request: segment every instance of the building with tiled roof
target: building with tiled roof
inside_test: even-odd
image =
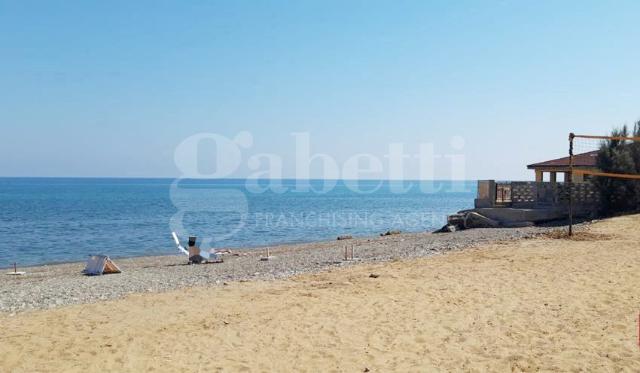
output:
[[[568,180],[568,175],[570,167],[570,158],[568,157],[561,158],[545,161],[528,165],[527,168],[530,169],[535,170],[536,181],[540,182],[544,181],[544,173],[549,173],[549,181],[555,183],[557,179],[557,174],[560,173],[564,175],[564,181]],[[580,169],[598,171],[596,162],[598,151],[593,151],[574,155],[573,164],[574,169]],[[583,182],[583,175],[575,174],[573,180],[575,182]]]

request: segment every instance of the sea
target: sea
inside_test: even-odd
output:
[[[175,232],[184,246],[190,236],[195,236],[201,248],[253,248],[280,244],[332,240],[342,235],[357,237],[378,235],[389,230],[408,232],[432,231],[445,224],[447,215],[473,206],[477,185],[476,181],[285,180],[254,180],[232,179],[208,180],[176,179],[92,178],[0,178],[0,268],[58,263],[80,261],[93,254],[104,254],[114,258],[178,254],[171,232]]]

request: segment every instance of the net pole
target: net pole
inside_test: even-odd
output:
[[[568,233],[571,237],[573,233],[573,194],[572,190],[573,178],[573,141],[575,136],[574,133],[570,133],[569,136],[569,176],[567,185],[569,194],[569,228]]]

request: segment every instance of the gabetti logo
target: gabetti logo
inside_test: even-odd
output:
[[[202,133],[191,136],[183,141],[176,149],[174,155],[175,163],[182,175],[174,181],[170,188],[170,198],[177,211],[170,220],[170,227],[173,232],[177,232],[182,235],[188,235],[188,231],[184,225],[185,214],[204,213],[224,216],[228,220],[227,229],[214,237],[210,236],[201,237],[201,246],[206,247],[231,237],[243,228],[248,210],[248,201],[245,193],[237,189],[227,188],[207,187],[207,185],[192,185],[180,184],[185,179],[218,179],[227,177],[237,170],[242,160],[242,148],[249,148],[253,142],[253,136],[247,132],[241,132],[233,140],[217,134]],[[199,147],[203,140],[211,140],[215,143],[216,155],[210,162],[215,162],[214,171],[209,173],[203,172],[198,160]]]
[[[211,133],[201,133],[188,137],[177,146],[174,155],[175,163],[181,174],[171,185],[170,198],[177,210],[170,222],[171,229],[184,235],[189,233],[184,223],[187,214],[217,214],[229,222],[227,229],[214,237],[202,237],[201,246],[226,239],[238,233],[244,226],[249,210],[247,193],[284,193],[288,191],[322,194],[332,191],[340,179],[351,192],[365,194],[376,192],[383,186],[384,181],[371,182],[364,186],[357,180],[364,179],[382,179],[383,172],[392,181],[386,184],[391,193],[399,194],[406,193],[415,186],[413,182],[406,182],[404,172],[408,162],[412,162],[412,169],[416,169],[420,180],[417,186],[422,193],[451,192],[465,192],[465,183],[448,184],[448,190],[442,190],[443,186],[434,183],[436,162],[449,164],[448,178],[455,180],[465,180],[465,157],[462,151],[465,145],[464,139],[458,136],[452,137],[448,145],[453,152],[445,155],[436,154],[432,143],[420,143],[415,154],[408,154],[403,143],[389,143],[385,156],[381,157],[366,153],[357,153],[346,159],[341,165],[329,154],[311,152],[311,135],[307,132],[291,133],[294,143],[294,155],[286,160],[293,163],[294,176],[293,183],[283,184],[285,157],[274,153],[248,154],[255,140],[250,132],[240,132],[233,138]],[[222,184],[185,183],[185,179],[221,179],[234,177],[242,166],[249,172],[244,182],[244,188],[226,187]],[[208,150],[215,149],[211,159],[200,159],[204,145]],[[313,178],[322,181],[310,183],[313,167]]]

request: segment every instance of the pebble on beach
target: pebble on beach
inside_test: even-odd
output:
[[[34,309],[46,309],[72,304],[80,304],[120,298],[133,293],[158,292],[197,286],[214,286],[234,281],[282,279],[296,274],[313,272],[360,263],[395,260],[429,256],[455,249],[460,249],[484,243],[525,238],[548,232],[551,228],[537,227],[516,228],[476,229],[461,231],[448,235],[425,233],[404,233],[397,239],[373,240],[369,238],[353,239],[353,244],[358,247],[358,261],[344,261],[344,245],[335,241],[280,246],[270,248],[270,252],[278,255],[278,261],[258,261],[265,249],[234,251],[227,254],[224,263],[201,265],[187,265],[187,257],[175,255],[121,259],[113,258],[123,272],[119,274],[87,277],[81,274],[85,263],[58,264],[26,268],[27,276],[5,276],[0,283],[0,312],[13,313]]]

